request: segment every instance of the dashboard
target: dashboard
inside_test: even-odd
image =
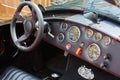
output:
[[[120,53],[119,55],[120,45],[119,39],[120,41],[120,35],[119,37],[120,31],[119,24],[106,19],[100,19],[99,23],[94,23],[90,20],[84,17],[82,13],[72,14],[72,15],[67,13],[65,14],[62,18],[62,13],[56,14],[58,13],[49,12],[53,15],[52,18],[48,12],[49,15],[45,16],[45,20],[50,24],[49,28],[51,29],[50,33],[55,37],[52,37],[48,34],[44,34],[44,40],[53,45],[63,50],[68,52],[68,53],[73,55],[95,66],[106,71],[119,77],[120,77],[120,72],[119,68],[120,66],[119,61]],[[66,14],[68,15],[65,17]],[[60,18],[58,17],[61,16]]]
[[[46,44],[42,46],[49,48],[51,46],[50,51],[54,53],[55,54],[51,54],[47,55],[42,54],[38,56],[43,57],[41,61],[45,61],[45,65],[46,66],[42,65],[47,68],[52,67],[48,65],[50,59],[59,61],[61,59],[61,51],[59,56],[56,56],[56,52],[58,52],[57,48],[58,48],[60,52],[62,49],[62,53],[64,50],[64,56],[62,55],[65,59],[66,60],[65,65],[65,74],[61,77],[63,78],[67,76],[70,77],[68,73],[70,72],[74,74],[73,78],[77,76],[81,76],[81,77],[86,79],[91,80],[95,77],[99,78],[96,74],[96,70],[99,74],[99,70],[104,72],[108,72],[109,77],[109,73],[115,76],[117,77],[115,78],[120,78],[120,65],[119,61],[120,55],[120,21],[119,23],[120,19],[119,13],[115,15],[109,11],[108,7],[106,10],[101,9],[101,10],[91,8],[90,10],[86,8],[81,7],[79,4],[74,4],[73,2],[73,5],[65,4],[67,5],[62,5],[47,7],[44,11],[44,7],[40,5],[38,9],[40,8],[42,13],[43,13],[43,18],[44,20],[43,27],[41,27],[41,31],[42,35],[37,35],[37,33],[40,34],[39,31],[39,21],[41,21],[38,17],[37,11],[32,10],[32,15],[26,15],[25,17],[21,18],[21,16],[20,15],[17,22],[13,25],[18,26],[16,29],[13,27],[18,35],[15,37],[19,37],[17,41],[19,43],[26,48],[27,48],[33,43],[34,45],[33,39],[34,39],[36,43],[38,41],[42,39],[41,38],[44,40],[43,43],[44,44],[44,41],[50,44],[52,45],[46,45]],[[13,62],[11,61],[18,58],[18,53],[20,53],[19,48],[17,49],[13,42],[16,42],[11,39],[14,35],[11,37],[12,33],[12,29],[6,26],[11,26],[8,24],[2,24],[0,30],[0,60],[1,65],[10,65],[5,63]],[[21,24],[21,20],[24,18],[29,19],[35,19],[33,20],[27,20],[23,22]],[[35,64],[37,63],[36,60],[38,61],[38,64],[41,63],[38,59],[35,59]],[[79,60],[77,59],[80,59],[81,63],[75,62]],[[41,53],[45,51],[40,49],[40,53]],[[45,49],[46,50],[47,49],[39,46],[41,49]],[[117,13],[113,11],[116,8],[113,8],[112,12]],[[22,37],[21,36],[23,32],[25,32]],[[35,56],[31,57],[30,55],[30,59],[33,58]],[[49,52],[49,51],[46,51],[45,54]],[[35,53],[38,53],[37,51],[35,50]],[[55,59],[59,57],[60,57],[60,59]],[[37,71],[37,66],[34,65],[35,66]],[[88,12],[83,10],[88,10]],[[28,35],[24,34],[26,33],[30,35]],[[24,58],[24,56],[20,55],[22,57]],[[32,9],[30,6],[30,10]],[[15,18],[17,21],[16,17],[15,15]],[[11,35],[9,34],[11,31]],[[35,36],[39,36],[39,38],[37,37]],[[35,48],[36,44],[35,46],[32,46]],[[48,57],[49,55],[49,59],[47,59]],[[53,76],[55,75],[51,75],[51,77]],[[32,50],[31,46],[30,49]],[[57,63],[60,65],[62,64]],[[101,76],[104,75],[103,73]],[[34,15],[37,14],[37,16]],[[29,38],[26,37],[29,36]],[[35,22],[33,23],[30,22]],[[23,26],[22,28],[20,27]],[[73,55],[72,57],[70,56]],[[54,56],[55,58],[52,57]],[[54,63],[53,66],[54,68]],[[96,67],[94,68],[91,67]]]

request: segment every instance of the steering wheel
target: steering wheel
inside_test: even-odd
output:
[[[37,5],[29,1],[25,1],[21,3],[17,8],[14,14],[10,27],[10,31],[12,39],[17,48],[23,51],[27,52],[31,51],[37,47],[42,38],[44,31],[44,24],[42,12],[40,10]],[[27,6],[30,8],[32,15],[32,19],[30,20],[25,19],[21,14],[20,14],[23,8],[23,7]],[[17,36],[16,27],[17,27],[16,25],[17,21],[21,21],[23,24],[24,30],[24,34],[23,34],[19,37]],[[29,46],[23,45],[24,42],[31,37],[31,34],[35,33],[33,34],[37,33],[36,34],[34,41]],[[34,26],[37,24],[36,23],[38,23],[37,26],[38,27]],[[37,17],[37,22],[36,20]]]

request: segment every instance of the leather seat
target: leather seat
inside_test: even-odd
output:
[[[0,76],[0,80],[42,80],[38,78],[37,78],[34,76],[30,74],[19,69],[13,67],[9,67],[9,68],[4,71],[6,72],[2,72],[4,73]]]

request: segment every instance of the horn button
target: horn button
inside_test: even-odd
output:
[[[24,29],[25,33],[31,33],[33,29],[33,26],[32,21],[28,20],[26,21],[25,21],[24,25]]]

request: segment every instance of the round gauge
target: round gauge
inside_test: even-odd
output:
[[[77,26],[73,26],[69,28],[68,33],[68,39],[72,41],[73,42],[77,42],[80,37],[80,31],[78,27]]]
[[[101,51],[99,46],[97,44],[93,43],[88,46],[86,54],[89,60],[94,61],[98,59],[100,55]]]
[[[107,36],[104,36],[102,42],[104,45],[109,45],[111,42],[111,38]]]
[[[87,38],[88,36],[89,38],[92,37],[93,33],[93,30],[90,29],[86,29]]]
[[[61,33],[57,35],[57,39],[60,43],[61,42],[64,40],[64,35],[65,34]]]
[[[68,26],[68,24],[66,23],[62,23],[61,28],[63,30],[67,30]]]
[[[102,34],[98,32],[96,32],[94,36],[95,40],[98,41],[102,39]]]

